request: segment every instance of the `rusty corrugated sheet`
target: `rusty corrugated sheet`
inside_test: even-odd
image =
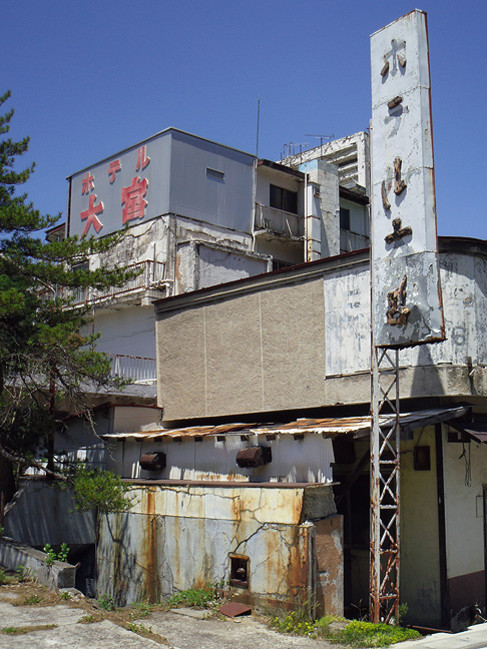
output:
[[[214,426],[209,425],[188,427],[175,429],[154,429],[124,433],[114,433],[102,436],[106,439],[117,439],[130,438],[146,440],[158,438],[165,438],[200,437],[239,434],[262,435],[277,434],[281,435],[314,434],[332,435],[353,433],[357,434],[370,431],[370,416],[360,416],[356,417],[332,418],[304,418],[285,423],[254,424],[242,423],[226,424]],[[400,414],[401,427],[410,428],[414,426],[419,427],[424,421],[423,425],[460,417],[466,413],[466,408],[461,406],[451,408],[432,409]],[[395,415],[381,415],[381,425],[386,426],[393,425]]]

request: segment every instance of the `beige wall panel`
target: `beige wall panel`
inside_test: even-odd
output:
[[[258,294],[242,295],[238,300],[227,300],[205,307],[207,387],[207,414],[214,416],[262,410],[263,404],[263,386],[262,377],[260,299]]]
[[[438,503],[436,476],[435,430],[433,426],[414,431],[414,439],[401,444],[401,556],[400,561],[401,585],[401,601],[408,604],[408,619],[414,619],[415,623],[441,626],[440,611],[440,575],[439,552]],[[430,447],[431,470],[414,470],[414,449],[416,445]],[[434,612],[438,613],[437,618],[433,620]]]
[[[156,322],[157,357],[158,377],[158,404],[165,408],[164,418],[179,417],[203,416],[205,407],[205,376],[203,308],[190,311],[171,314],[169,318],[164,318]]]
[[[263,332],[264,410],[275,410],[315,406],[322,402],[323,381],[325,365],[324,316],[324,301],[323,282],[321,278],[307,283],[268,290],[262,293],[261,299]]]

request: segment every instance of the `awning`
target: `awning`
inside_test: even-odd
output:
[[[474,440],[479,443],[487,443],[487,422],[481,423],[473,423],[455,422],[450,424],[451,427],[467,436],[469,438]]]
[[[285,423],[252,424],[246,423],[238,423],[215,425],[195,426],[175,429],[161,428],[154,428],[130,432],[117,432],[101,436],[106,440],[114,439],[154,440],[192,438],[244,435],[260,436],[273,435],[288,435],[321,434],[326,437],[331,436],[352,434],[358,438],[370,434],[371,416],[360,416],[358,417],[328,418],[315,419],[303,418]],[[444,421],[450,421],[466,415],[470,408],[463,406],[449,408],[423,410],[410,413],[400,414],[401,428],[402,433],[408,433],[415,429]],[[394,415],[382,415],[381,420],[381,426],[391,427],[394,423]]]

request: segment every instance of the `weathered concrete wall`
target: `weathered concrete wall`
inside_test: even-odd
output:
[[[70,490],[62,491],[58,488],[50,485],[44,480],[38,479],[25,479],[22,483],[13,500],[7,505],[4,524],[5,534],[13,539],[31,546],[43,546],[47,543],[58,545],[64,542],[71,545],[93,544],[95,540],[95,520],[93,512],[77,512],[74,508],[74,503]]]
[[[320,498],[305,499],[306,486],[283,487],[279,485],[255,487],[200,485],[160,485],[132,489],[138,500],[131,513],[100,518],[97,552],[98,572],[97,593],[112,593],[118,603],[124,604],[145,598],[155,602],[177,590],[202,586],[215,581],[227,582],[230,576],[230,553],[248,556],[248,589],[234,589],[239,598],[258,606],[293,608],[308,599],[314,578],[315,558],[313,553],[314,525],[305,521],[310,518],[333,515],[335,510],[330,487],[319,486],[327,508],[319,506]],[[333,607],[341,598],[332,592],[341,587],[339,573],[327,583],[322,582],[327,599]],[[336,525],[332,525],[329,530],[321,529],[321,536],[333,535]],[[323,566],[327,561],[321,551]],[[334,547],[338,552],[339,538]]]
[[[167,420],[354,403],[367,403],[370,399],[370,296],[368,263],[359,255],[348,259],[325,260],[309,267],[265,278],[251,279],[231,288],[219,287],[206,294],[191,296],[180,302],[158,303],[156,307],[156,331],[159,381],[158,396]],[[487,394],[486,350],[487,346],[487,262],[483,255],[449,252],[440,256],[447,338],[446,342],[400,351],[402,398],[433,396],[478,396]]]
[[[46,554],[40,551],[6,537],[0,537],[0,565],[10,570],[16,570],[21,565],[25,570],[41,584],[46,586],[52,590],[56,591],[61,588],[75,588],[76,567],[64,562],[56,561],[50,566],[46,565]]]

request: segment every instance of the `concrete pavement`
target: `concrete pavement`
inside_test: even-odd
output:
[[[487,623],[476,625],[469,627],[466,631],[454,634],[442,633],[438,633],[427,636],[417,640],[411,640],[395,645],[400,649],[487,649]]]

